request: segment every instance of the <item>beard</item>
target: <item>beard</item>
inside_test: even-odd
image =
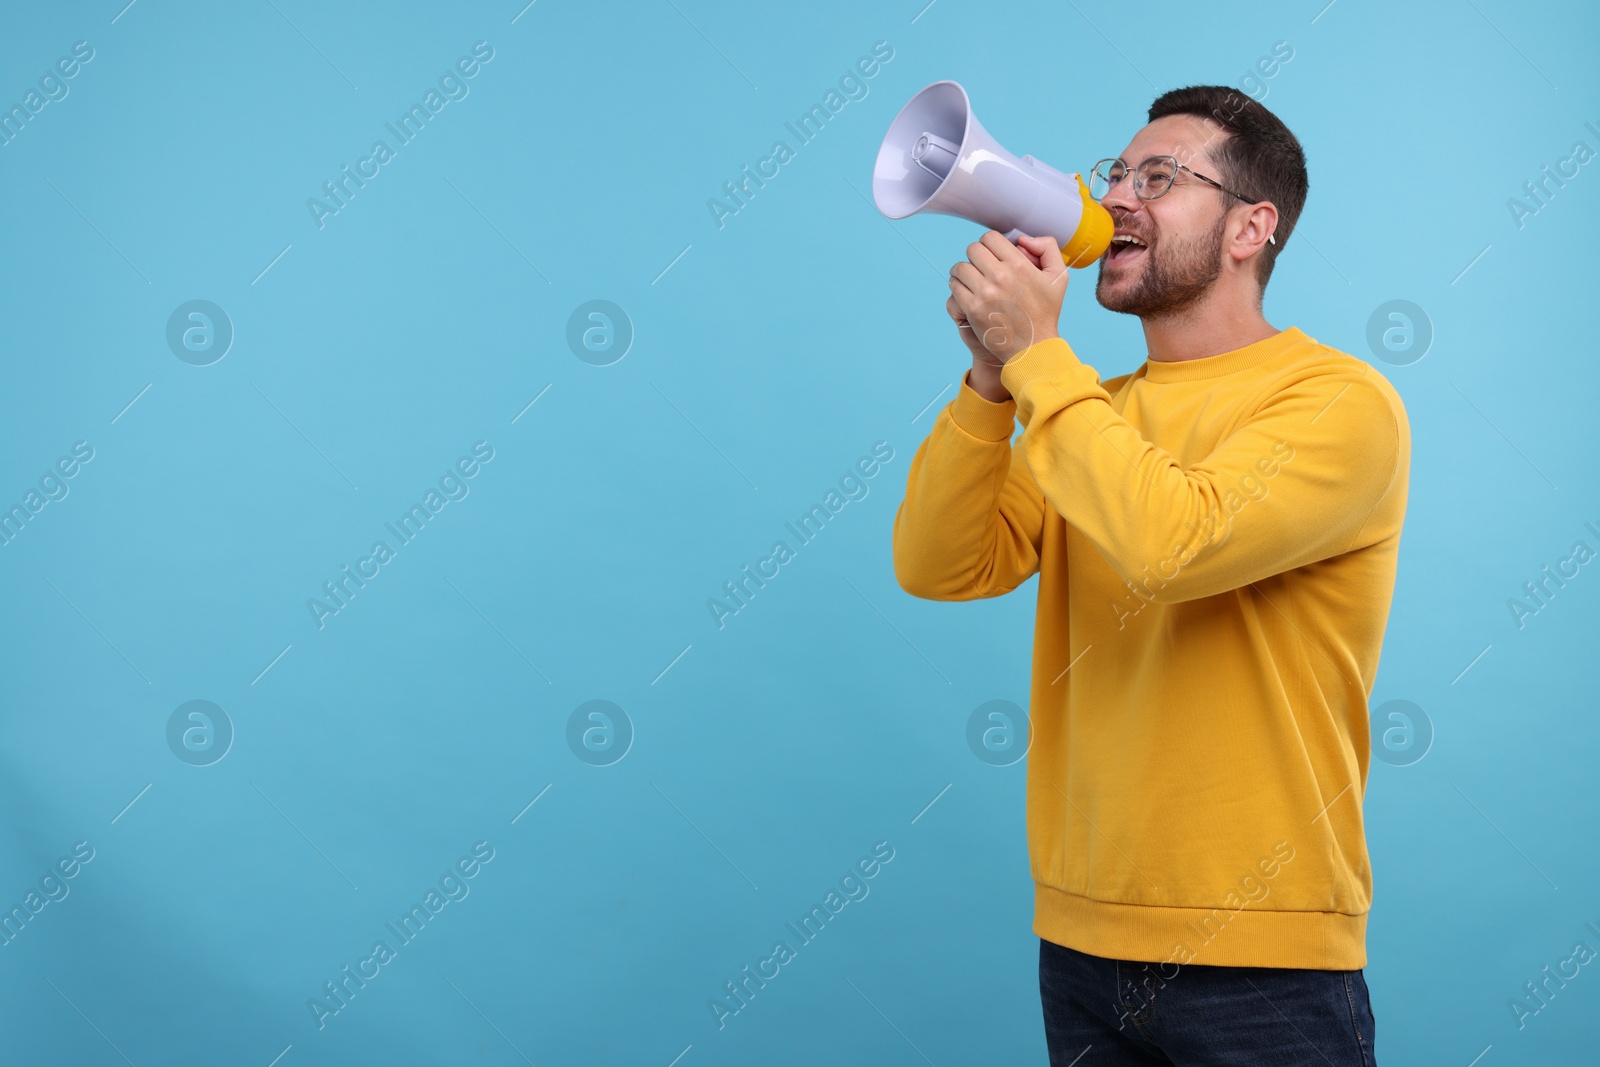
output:
[[[1142,319],[1170,317],[1187,309],[1204,297],[1221,273],[1221,254],[1227,217],[1224,213],[1209,232],[1187,241],[1163,243],[1146,249],[1142,262],[1130,267],[1113,267],[1113,276],[1132,270],[1138,273],[1120,292],[1110,293],[1105,262],[1102,257],[1095,293],[1097,301],[1108,310],[1135,315]]]

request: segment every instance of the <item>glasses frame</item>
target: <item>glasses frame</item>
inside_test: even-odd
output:
[[[1215,180],[1198,172],[1172,155],[1155,155],[1146,158],[1136,167],[1131,167],[1119,157],[1109,157],[1098,161],[1090,171],[1091,179],[1099,175],[1107,184],[1107,189],[1098,200],[1109,194],[1112,189],[1131,173],[1136,175],[1133,185],[1134,194],[1142,201],[1148,202],[1163,196],[1173,188],[1173,182],[1153,196],[1145,196],[1142,191],[1142,180],[1138,179],[1137,172],[1148,163],[1158,160],[1170,160],[1174,167],[1174,175],[1178,170],[1186,171],[1194,177],[1250,205],[1262,203],[1262,199],[1252,199],[1225,187]],[[1100,168],[1108,164],[1121,164],[1124,169],[1123,175],[1114,181],[1108,175],[1100,175]],[[1268,241],[1275,245],[1275,235],[1269,235]]]

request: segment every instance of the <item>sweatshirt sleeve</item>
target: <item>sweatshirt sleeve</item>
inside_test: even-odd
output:
[[[1115,411],[1093,368],[1081,363],[1063,338],[1051,338],[1031,346],[1004,366],[1002,382],[1015,399],[1022,424],[1021,454],[1041,492],[1069,523],[1089,538],[1124,581],[1144,583],[1146,599],[1173,604],[1239,588],[1251,582],[1370,544],[1391,532],[1368,529],[1368,520],[1394,481],[1402,456],[1402,415],[1362,364],[1309,366],[1263,402],[1202,460],[1185,468]]]
[[[999,596],[1012,590],[1038,571],[1045,506],[1044,498],[1011,443],[1016,407],[1014,399],[993,404],[970,387],[964,374],[956,398],[939,413],[927,438],[921,443],[910,465],[906,494],[895,516],[892,553],[897,581],[906,592],[927,599],[957,601]]]

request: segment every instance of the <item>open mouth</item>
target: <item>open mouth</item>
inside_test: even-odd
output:
[[[1131,234],[1122,233],[1114,236],[1104,258],[1104,263],[1121,265],[1131,262],[1146,253],[1147,247],[1141,239]]]

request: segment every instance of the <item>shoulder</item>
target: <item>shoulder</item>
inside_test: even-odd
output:
[[[1297,331],[1302,340],[1284,353],[1276,383],[1279,390],[1313,390],[1327,395],[1331,403],[1336,398],[1355,401],[1353,405],[1373,414],[1387,410],[1399,427],[1407,427],[1407,417],[1402,397],[1391,381],[1370,362]]]
[[[1114,397],[1128,385],[1144,376],[1144,368],[1142,366],[1131,372],[1122,374],[1101,382],[1101,388]]]
[[[1278,416],[1300,442],[1295,447],[1327,455],[1329,463],[1389,485],[1408,479],[1411,454],[1411,436],[1405,406],[1396,387],[1371,363],[1307,336],[1275,362],[1271,379],[1257,412],[1265,417]]]

